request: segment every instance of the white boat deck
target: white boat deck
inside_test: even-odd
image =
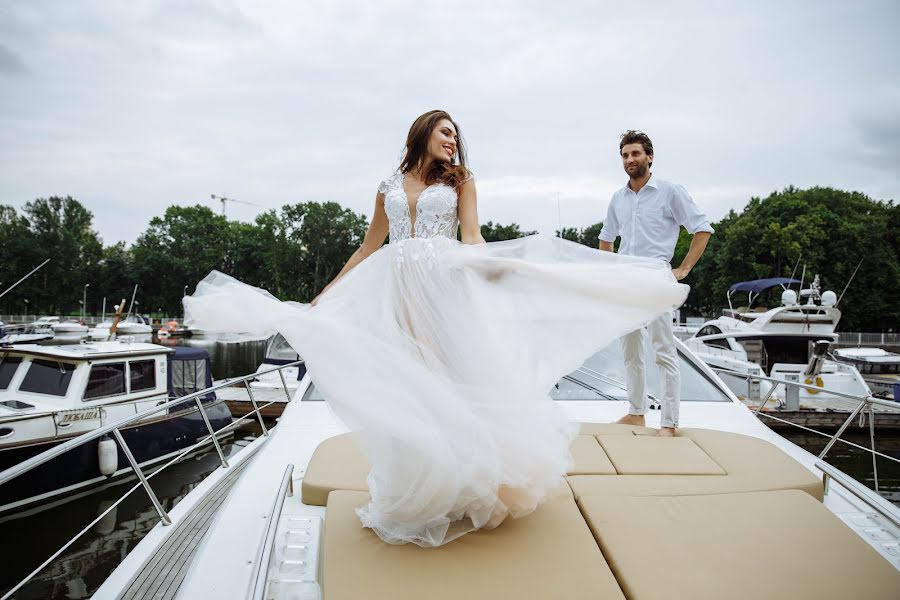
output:
[[[177,529],[158,548],[152,557],[138,573],[132,582],[119,597],[122,600],[143,600],[147,599],[162,600],[174,599],[188,570],[200,542],[206,534],[213,519],[241,472],[250,461],[245,461],[229,470],[228,474],[217,484],[197,507],[183,520],[174,525]]]

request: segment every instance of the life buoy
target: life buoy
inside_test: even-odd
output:
[[[815,385],[820,388],[824,387],[824,382],[821,376],[816,376],[815,381],[808,377],[804,380],[806,385]],[[819,390],[807,389],[806,390],[809,394],[814,395],[819,393]]]

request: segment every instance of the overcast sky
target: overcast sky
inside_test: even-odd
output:
[[[887,200],[900,198],[900,2],[895,1],[720,2],[418,1],[267,0],[75,1],[3,1],[0,5],[0,203],[19,207],[38,197],[70,194],[93,211],[95,226],[106,244],[133,240],[169,205],[215,204],[210,193],[257,204],[229,204],[228,217],[250,222],[258,212],[301,201],[335,201],[370,217],[378,182],[397,167],[408,127],[421,112],[440,107],[454,115],[468,144],[470,165],[477,178],[480,218],[550,233],[559,225],[581,227],[603,219],[611,193],[625,182],[618,154],[618,134],[631,127],[647,131],[655,142],[655,175],[683,184],[714,221],[751,198],[788,186],[835,186]]]

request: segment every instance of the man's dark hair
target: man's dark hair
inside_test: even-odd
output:
[[[641,143],[645,152],[648,156],[653,156],[653,144],[648,135],[638,130],[629,130],[620,136],[620,146],[619,144],[620,155],[624,146],[630,144]],[[652,159],[650,162],[650,166],[652,166]]]

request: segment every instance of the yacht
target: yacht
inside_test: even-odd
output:
[[[72,319],[55,322],[50,325],[56,339],[77,339],[85,336],[88,332],[88,327],[79,321]]]
[[[267,407],[262,411],[265,417],[279,417],[297,389],[306,373],[306,363],[297,363],[302,360],[281,334],[276,334],[268,340],[264,359],[256,369],[256,375],[248,384],[253,396],[251,400],[245,386],[225,387],[218,391],[219,398],[224,399],[232,413],[245,413],[252,409],[253,400]],[[274,372],[271,367],[280,365],[285,367]]]
[[[856,348],[841,348],[834,351],[833,356],[836,361],[851,364],[858,370],[875,395],[892,399],[900,403],[900,354],[886,351],[880,348],[864,347]]]
[[[749,376],[764,376],[781,381],[789,380],[822,389],[799,388],[799,405],[790,408],[826,409],[845,406],[844,397],[830,392],[854,396],[864,396],[870,393],[869,387],[853,365],[828,359],[829,347],[838,340],[835,330],[841,315],[834,292],[827,291],[820,293],[817,275],[811,287],[800,292],[808,301],[799,304],[797,293],[786,286],[801,282],[783,277],[738,283],[731,286],[728,298],[730,308],[720,317],[707,322],[684,343],[709,365],[722,371],[722,378],[734,393],[742,399],[753,402],[772,394],[775,406],[783,406],[788,401],[785,385],[777,381],[760,384]],[[763,307],[751,308],[754,300],[764,291],[779,286],[784,288],[781,295],[781,306],[770,309]],[[747,292],[750,299],[748,306],[735,309],[731,305],[733,292]]]
[[[250,598],[315,600],[401,599],[594,598],[859,598],[893,600],[900,597],[900,509],[768,428],[682,342],[677,342],[682,372],[681,427],[676,438],[658,438],[652,428],[610,424],[627,409],[621,348],[615,343],[558,382],[549,393],[581,428],[572,443],[573,461],[563,485],[530,516],[507,520],[494,530],[473,532],[437,549],[387,545],[362,526],[354,510],[368,501],[367,463],[354,438],[330,411],[311,378],[305,375],[275,428],[232,456],[169,511],[159,508],[161,520],[95,592],[93,598]],[[659,427],[658,409],[647,415],[647,426]]]
[[[164,403],[169,399],[212,386],[208,355],[205,351],[191,348],[170,349],[147,343],[99,342],[74,345],[47,346],[31,344],[10,345],[0,348],[0,472],[58,445],[105,425]],[[117,477],[127,471],[126,457],[113,440],[107,437],[82,448],[80,452],[69,452],[7,485],[0,486],[0,513],[8,511]],[[194,406],[179,410],[164,410],[123,428],[121,432],[139,463],[148,464],[164,459],[207,433],[207,428]],[[204,396],[210,421],[218,425],[231,423],[231,416],[225,404],[215,402],[215,393]]]

